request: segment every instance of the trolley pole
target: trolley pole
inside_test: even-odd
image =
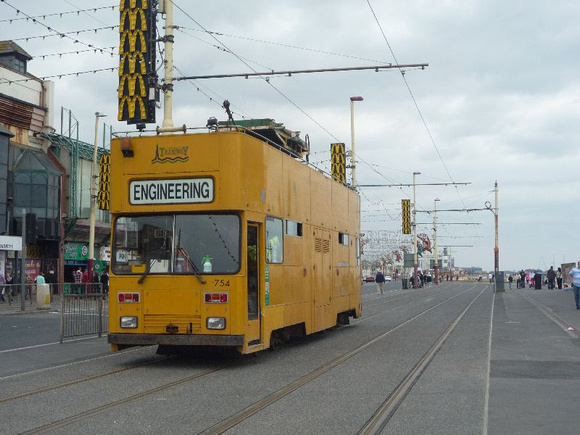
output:
[[[418,288],[418,284],[417,280],[418,276],[418,258],[417,235],[416,208],[416,175],[420,175],[420,172],[413,172],[413,237],[414,255],[413,259],[414,263],[413,280],[413,287],[414,289]]]

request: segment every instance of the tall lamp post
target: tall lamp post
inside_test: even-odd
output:
[[[355,140],[354,117],[354,101],[363,101],[363,96],[351,96],[350,99],[351,123],[351,167],[352,187],[356,189],[356,163],[355,144]]]
[[[94,252],[95,232],[96,210],[96,202],[98,178],[97,160],[98,140],[98,132],[99,118],[107,116],[106,114],[99,112],[95,112],[95,132],[94,149],[92,166],[91,177],[90,202],[89,234],[88,267],[89,282],[92,282],[94,270]]]
[[[439,198],[434,198],[434,211],[433,220],[434,242],[434,272],[435,278],[434,276],[434,281],[436,285],[439,283],[439,279],[438,256],[437,233],[437,202],[440,202]]]
[[[498,286],[499,266],[499,234],[498,228],[499,224],[498,201],[498,194],[499,192],[497,179],[494,186],[495,202],[493,209],[490,202],[486,200],[485,207],[489,210],[494,214],[495,232],[494,260],[494,274],[495,290],[502,292],[504,291],[503,280],[501,285]]]
[[[418,260],[417,237],[416,209],[416,175],[420,175],[420,172],[413,172],[413,237],[414,255],[413,259],[414,261],[413,284],[414,289],[418,288],[418,284],[417,280],[418,274]]]

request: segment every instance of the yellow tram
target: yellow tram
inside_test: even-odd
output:
[[[116,138],[111,143],[110,183],[110,209],[112,216],[111,264],[109,310],[109,341],[114,351],[140,345],[232,347],[244,354],[267,349],[292,336],[315,333],[361,316],[360,231],[360,199],[355,191],[307,165],[302,158],[308,151],[307,144],[282,125],[267,119],[236,122],[236,128],[220,123],[204,133]]]

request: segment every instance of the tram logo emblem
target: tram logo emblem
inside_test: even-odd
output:
[[[165,147],[157,145],[156,147],[155,156],[152,160],[152,163],[184,163],[189,161],[188,150],[189,146],[175,147]]]

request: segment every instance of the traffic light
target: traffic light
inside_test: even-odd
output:
[[[410,204],[410,200],[408,199],[403,199],[401,203],[402,209],[402,233],[405,234],[411,234],[411,221]]]

